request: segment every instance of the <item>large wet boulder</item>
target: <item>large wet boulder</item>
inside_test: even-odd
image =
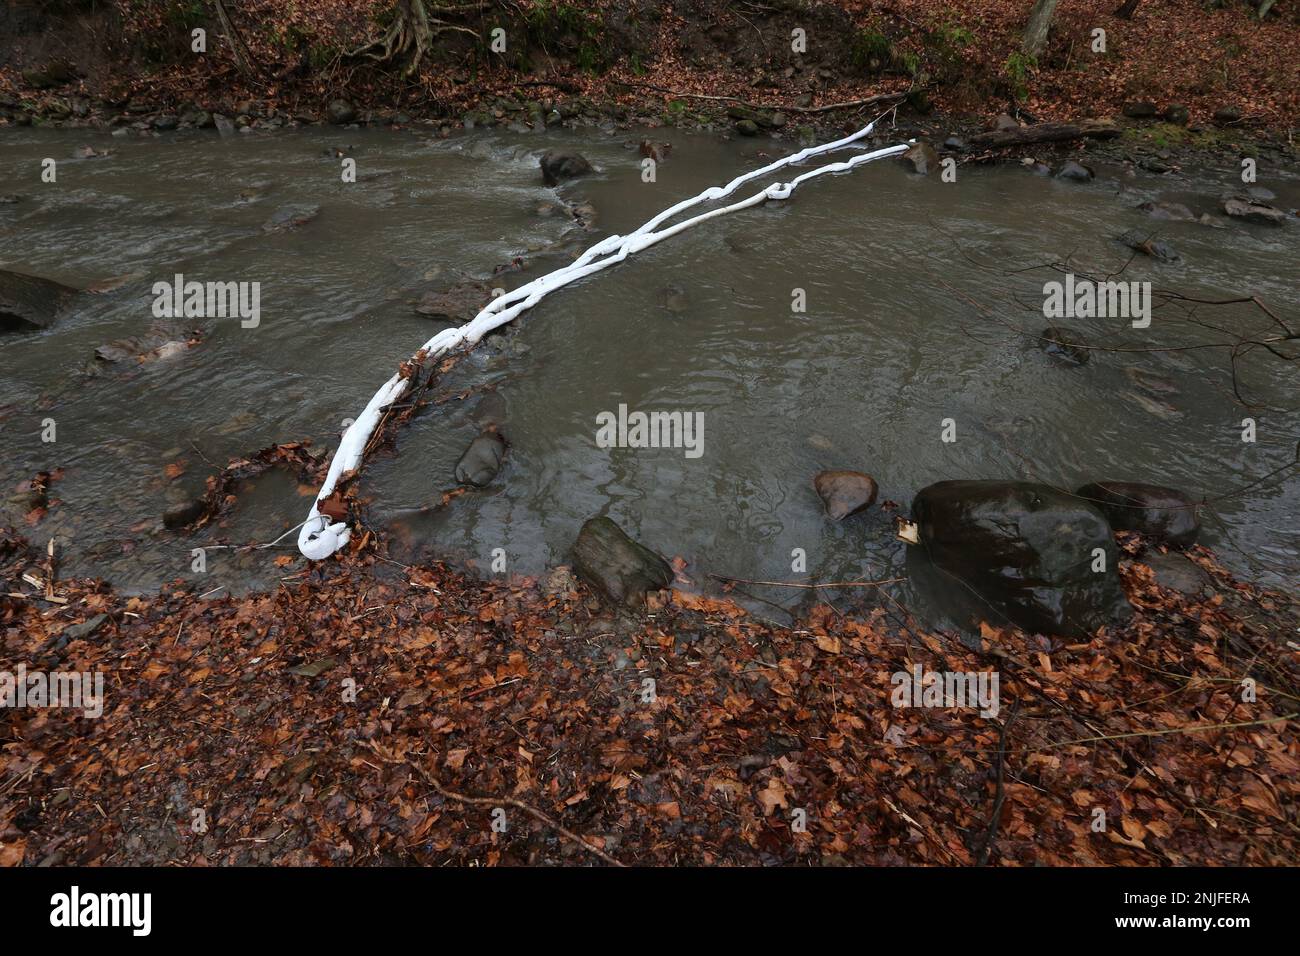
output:
[[[1080,637],[1126,617],[1130,611],[1117,574],[1118,552],[1109,523],[1097,506],[1041,483],[994,480],[942,481],[920,490],[912,505],[912,515],[918,526],[919,544],[935,567],[966,585],[984,604],[994,623],[999,613],[1029,631]],[[1096,550],[1103,552],[1104,566],[1097,561]]]
[[[1113,529],[1138,532],[1169,544],[1180,545],[1190,544],[1196,537],[1200,526],[1197,502],[1183,492],[1167,487],[1144,483],[1104,481],[1086,484],[1075,493],[1098,507],[1106,516]]]
[[[499,471],[506,452],[506,443],[500,434],[494,431],[488,431],[476,437],[463,454],[455,467],[455,477],[458,482],[479,487],[487,486]]]
[[[28,331],[48,328],[53,324],[78,290],[44,278],[0,269],[0,331]]]
[[[612,602],[632,606],[642,603],[647,592],[667,588],[673,580],[673,570],[662,557],[626,535],[618,525],[607,517],[597,517],[584,523],[573,549],[575,568],[581,578]]]
[[[823,502],[827,514],[832,520],[839,521],[868,507],[876,500],[878,490],[876,481],[868,474],[846,470],[826,470],[818,473],[814,478],[814,487]]]
[[[561,181],[591,173],[593,169],[588,160],[580,154],[572,151],[550,150],[543,154],[539,162],[544,182],[548,186],[555,186]]]

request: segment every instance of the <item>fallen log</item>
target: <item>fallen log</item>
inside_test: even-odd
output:
[[[1086,120],[1080,123],[1047,122],[1008,130],[993,130],[980,133],[970,137],[970,143],[981,146],[1006,147],[1048,142],[1060,142],[1084,138],[1111,139],[1120,135],[1120,128],[1110,120]]]

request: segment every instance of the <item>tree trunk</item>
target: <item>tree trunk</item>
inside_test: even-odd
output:
[[[1086,137],[1104,139],[1114,138],[1121,132],[1114,123],[1102,120],[1085,120],[1079,123],[1046,122],[1010,130],[995,130],[976,134],[969,139],[973,145],[999,148],[1045,142],[1062,142]]]
[[[1046,46],[1048,35],[1058,0],[1037,0],[1030,14],[1023,41],[1022,48],[1025,53],[1036,58],[1040,56]]]
[[[1116,10],[1114,15],[1125,20],[1130,20],[1138,7],[1140,0],[1124,0],[1121,6]]]

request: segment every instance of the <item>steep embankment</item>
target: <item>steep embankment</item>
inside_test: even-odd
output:
[[[1140,103],[1169,108],[1176,125],[1208,123],[1217,111],[1223,122],[1286,137],[1300,106],[1294,68],[1300,46],[1296,5],[1279,4],[1261,21],[1246,3],[1193,0],[1144,0],[1127,20],[1114,12],[1114,0],[1082,0],[1061,5],[1045,51],[1033,59],[1020,51],[1028,3],[986,2],[956,10],[938,0],[814,3],[789,0],[739,5],[709,0],[617,2],[438,5],[426,0],[317,1],[259,0],[233,5],[158,0],[108,4],[64,0],[58,3],[9,5],[0,16],[0,116],[127,123],[163,110],[172,115],[190,105],[235,116],[322,119],[328,102],[342,98],[380,119],[460,118],[466,110],[507,95],[549,108],[574,98],[651,110],[669,122],[692,121],[725,105],[719,95],[783,107],[803,120],[824,119],[824,114],[802,112],[884,91],[911,91],[908,108],[991,116],[1008,108],[1037,119],[1116,115]],[[192,51],[194,29],[206,29],[206,52]]]

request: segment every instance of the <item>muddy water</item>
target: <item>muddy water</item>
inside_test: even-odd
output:
[[[794,199],[715,220],[546,299],[509,334],[491,339],[444,383],[472,394],[421,415],[401,434],[399,454],[372,461],[364,484],[373,524],[389,529],[398,557],[441,556],[486,567],[500,547],[514,572],[535,573],[563,560],[583,519],[605,513],[656,550],[688,559],[692,575],[838,579],[887,576],[904,562],[887,510],[833,525],[824,518],[810,481],[820,468],[865,469],[903,512],[917,488],[948,477],[1032,477],[1070,487],[1105,478],[1160,481],[1213,497],[1234,490],[1291,458],[1300,421],[1296,411],[1245,410],[1235,402],[1222,350],[1099,352],[1083,369],[1057,365],[1014,330],[1040,331],[1044,282],[1060,276],[1026,267],[1071,255],[1081,268],[1117,271],[1129,255],[1112,237],[1130,228],[1165,239],[1183,256],[1176,264],[1135,259],[1121,276],[1209,299],[1254,294],[1300,325],[1300,229],[1152,222],[1133,207],[1163,197],[1210,210],[1236,174],[1227,168],[1162,177],[1106,169],[1094,184],[1057,183],[1014,168],[963,168],[956,185],[912,176],[888,161],[803,186]],[[419,294],[523,257],[525,268],[490,281],[509,288],[552,268],[608,232],[627,232],[670,203],[777,157],[788,146],[655,130],[674,147],[652,183],[642,182],[636,132],[533,135],[478,131],[443,139],[396,131],[298,131],[220,139],[208,132],[139,141],[32,129],[0,133],[0,191],[24,197],[0,208],[0,266],[80,285],[135,274],[115,291],[87,296],[51,331],[0,338],[0,477],[7,491],[40,469],[64,468],[55,506],[31,534],[64,541],[66,573],[96,573],[130,589],[191,576],[191,547],[269,541],[304,518],[312,491],[277,473],[253,483],[224,524],[189,537],[160,529],[162,509],[197,492],[212,466],[276,442],[308,438],[327,449],[397,363],[441,326],[411,309]],[[142,334],[153,320],[151,284],[180,272],[188,279],[261,282],[261,325],[248,330],[236,319],[191,320],[204,341],[178,357],[82,373],[99,344]],[[1217,502],[1205,538],[1248,578],[1293,586],[1300,580],[1300,491],[1268,482]],[[597,448],[597,414],[628,409],[702,414],[704,450]],[[484,422],[496,422],[511,444],[506,468],[491,486],[434,510],[460,453]],[[1117,319],[1069,319],[1090,340],[1134,349],[1201,344],[1224,339],[1163,309],[1145,331]],[[539,182],[537,154],[558,144],[582,149],[599,173],[561,188],[562,198],[591,201],[599,214],[593,231],[537,209],[557,195]],[[205,581],[235,590],[272,583],[287,571],[272,562],[281,551],[210,550]],[[1283,410],[1296,406],[1296,369],[1252,354],[1240,367],[1247,397]],[[1267,331],[1266,317],[1236,305],[1198,313],[1224,329]],[[319,204],[319,218],[292,232],[262,230],[278,208]],[[1298,177],[1265,169],[1261,180],[1288,209],[1300,203]],[[351,147],[360,181],[344,185],[332,147]],[[39,182],[41,158],[59,159],[57,185]],[[1258,419],[1259,442],[1242,444],[1241,420]],[[108,158],[72,159],[81,144],[112,151]],[[791,573],[792,550],[807,552],[807,574]],[[57,442],[39,440],[45,418],[57,422]],[[954,420],[957,441],[941,441],[942,420]],[[792,311],[794,289],[806,292],[806,312]]]

